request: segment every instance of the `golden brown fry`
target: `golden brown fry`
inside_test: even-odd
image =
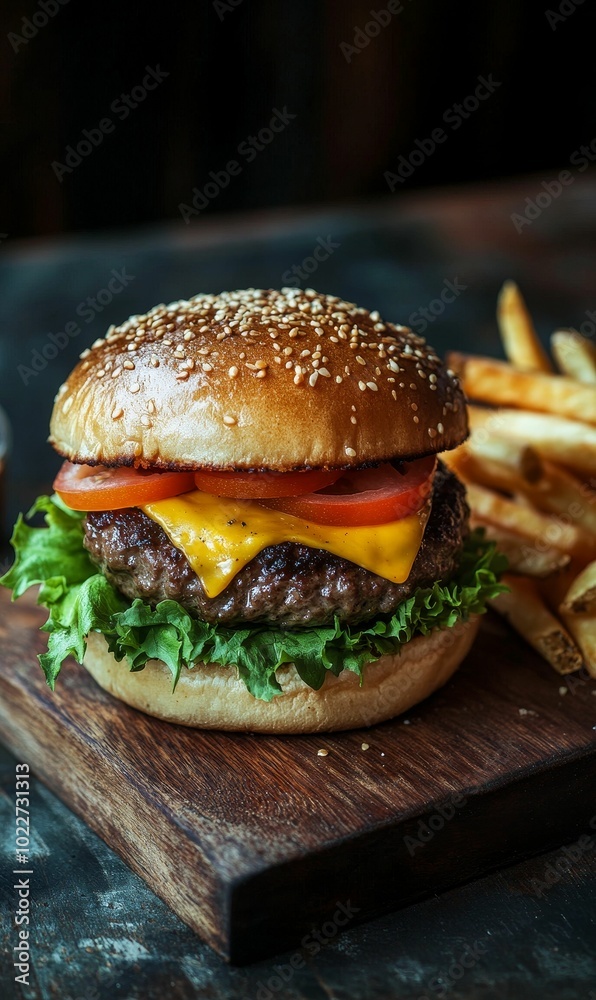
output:
[[[534,506],[543,511],[568,516],[575,523],[596,536],[596,489],[564,469],[547,460],[538,458],[532,465],[527,464],[524,470],[524,479],[520,486],[520,491],[531,500]]]
[[[561,612],[567,614],[596,614],[596,561],[593,561],[580,572],[572,582],[563,599],[560,608]]]
[[[468,501],[475,515],[506,530],[515,532],[523,536],[540,552],[557,549],[576,557],[583,566],[596,556],[596,538],[586,532],[581,528],[555,516],[548,515],[523,505],[476,484],[468,483],[467,488]]]
[[[596,678],[596,614],[576,615],[561,613],[564,622],[581,652],[586,667],[591,676]]]
[[[493,410],[470,405],[468,412],[470,423],[476,437],[480,433],[480,439],[485,441],[494,434],[511,438],[518,443],[530,446],[541,456],[584,475],[594,477],[596,487],[596,427],[548,414],[504,408]]]
[[[596,391],[592,386],[561,375],[519,371],[509,364],[498,360],[453,352],[447,354],[447,365],[459,376],[464,392],[469,399],[502,406],[512,406],[540,412],[556,414],[563,417],[596,424]]]
[[[561,372],[578,380],[583,383],[596,384],[596,345],[575,330],[558,330],[551,336],[551,347],[553,355]]]
[[[470,521],[472,528],[481,527],[485,529],[486,536],[497,543],[499,551],[507,557],[509,564],[509,572],[518,575],[524,575],[541,579],[549,577],[564,570],[570,564],[570,556],[557,549],[549,550],[545,552],[540,551],[523,536],[483,520],[473,515]]]
[[[533,581],[507,574],[503,579],[511,591],[489,601],[490,605],[507,619],[514,628],[562,675],[581,669],[582,657],[572,637],[562,624],[550,611],[541,597]]]
[[[465,443],[453,451],[441,456],[450,468],[458,474],[462,479],[514,494],[523,490],[529,476],[536,477],[540,475],[541,461],[539,457],[532,449],[506,438],[495,435],[488,436],[485,441],[482,435],[473,435]]]
[[[539,340],[524,300],[516,283],[512,281],[506,281],[499,294],[497,309],[497,319],[506,356],[515,367],[523,371],[534,371],[551,372],[552,368],[547,354]]]

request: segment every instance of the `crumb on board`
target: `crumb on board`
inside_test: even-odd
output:
[[[362,743],[361,745],[361,749],[364,751],[368,750],[370,745],[367,743]]]
[[[560,686],[558,690],[559,690],[559,695],[563,696],[568,692],[568,688],[565,686]]]
[[[329,752],[327,749],[320,749],[317,751],[317,755],[320,756],[327,756]]]
[[[519,708],[518,711],[520,716],[526,716],[528,715],[533,716],[537,716],[538,713],[532,710],[524,708]]]

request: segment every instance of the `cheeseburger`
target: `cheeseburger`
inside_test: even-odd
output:
[[[16,561],[3,581],[17,597],[32,585],[40,585],[39,601],[49,609],[47,651],[39,659],[51,688],[66,657],[72,654],[107,692],[147,713],[189,726],[284,733],[336,730],[370,725],[402,713],[446,682],[469,650],[486,599],[498,593],[499,558],[478,533],[470,533],[464,487],[436,456],[467,437],[466,407],[457,379],[423,339],[361,307],[315,291],[250,289],[159,305],[110,329],[86,351],[56,396],[49,441],[64,459],[51,497],[40,497],[29,514],[44,513],[45,527],[32,527],[20,517],[13,534]]]

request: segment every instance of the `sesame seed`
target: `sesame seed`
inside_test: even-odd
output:
[[[346,455],[349,457],[356,457],[356,452],[352,447],[346,446],[345,446],[344,450]]]
[[[428,428],[428,433],[429,437],[433,438],[436,436],[437,432],[434,428]]]
[[[440,421],[437,425],[437,432],[438,430],[439,434],[443,434],[444,430],[444,427],[442,423]]]
[[[124,411],[121,406],[117,406],[112,410],[111,417],[114,420],[116,420],[123,416]]]
[[[91,352],[89,348],[86,348],[79,356],[80,359],[84,359],[88,357],[89,356]]]
[[[142,453],[142,446],[138,441],[134,446],[134,456],[139,458]]]
[[[417,424],[419,423],[419,417],[415,415],[413,418],[414,423]]]
[[[132,343],[128,344],[127,349],[130,352],[136,352],[137,350],[137,345],[136,345]]]
[[[194,339],[195,335],[194,334],[191,330],[187,330],[184,335],[184,340],[187,342],[193,339]]]
[[[342,376],[338,375],[335,378],[336,383],[340,384],[343,380]]]
[[[83,370],[87,370],[90,366],[90,362],[85,360],[81,366],[82,371]]]
[[[258,378],[265,378],[267,373],[265,369],[261,369],[256,372],[255,377]],[[289,366],[292,367],[291,362],[288,362]]]
[[[372,391],[378,391],[378,384],[372,381],[370,381],[366,383],[367,387]]]
[[[92,349],[97,349],[101,347],[105,344],[105,340],[100,338],[99,338],[94,341],[92,345]]]
[[[225,414],[223,417],[223,422],[228,426],[232,426],[237,424],[237,418],[230,414]]]
[[[395,389],[393,389],[391,393],[394,400],[397,400],[397,393]]]
[[[116,378],[120,375],[122,371],[122,367],[118,366],[112,371],[111,376],[112,378]]]
[[[147,409],[150,414],[155,414],[156,412],[156,408],[155,404],[153,400],[149,400],[147,404]]]
[[[318,378],[318,372],[315,370],[310,376],[308,381],[310,386],[313,387],[315,386]]]
[[[320,364],[320,360],[316,359],[312,361],[312,365],[315,369],[319,368]]]
[[[234,378],[238,376],[239,372],[239,369],[235,366],[231,366],[228,371],[228,374],[230,378]]]
[[[327,368],[322,367],[324,368],[319,368],[318,371],[321,376],[329,378],[330,376],[331,378],[330,373]]]
[[[176,375],[176,379],[182,381],[186,380],[189,376],[189,372],[186,370],[181,372]]]
[[[201,367],[204,372],[209,372],[213,370],[213,366],[207,362],[203,363],[202,363]]]
[[[287,356],[290,356],[293,352],[293,348],[289,346],[283,349],[283,354]]]
[[[359,355],[357,355],[355,360],[361,365],[365,366],[366,364],[366,360]]]
[[[106,373],[104,369],[101,369],[97,371],[96,375],[99,379],[105,376]]]
[[[366,383],[362,381],[358,381],[358,386],[361,391],[365,391],[366,389]]]
[[[356,425],[357,423],[357,419],[353,414],[350,416],[350,420],[352,424]]]
[[[301,372],[297,372],[295,375],[293,380],[294,384],[298,385],[303,383],[304,381],[304,374]]]
[[[263,360],[258,360],[257,362],[256,360],[254,367],[258,370],[263,370],[267,368],[268,367],[268,363]],[[286,351],[283,352],[286,353]]]
[[[129,391],[134,394],[140,391],[140,386],[138,382],[134,383],[129,387]]]
[[[123,363],[122,367],[127,370],[135,370],[135,365],[133,361],[126,359]]]
[[[159,367],[160,362],[156,355],[152,355],[150,361],[150,365],[155,368]]]

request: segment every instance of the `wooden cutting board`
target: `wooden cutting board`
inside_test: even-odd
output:
[[[4,591],[0,595],[0,739],[76,812],[207,942],[233,963],[248,962],[297,945],[312,930],[333,936],[340,927],[365,920],[584,834],[594,813],[596,758],[596,684],[581,677],[560,678],[495,617],[487,616],[472,654],[446,688],[402,718],[365,730],[332,735],[273,737],[188,730],[147,717],[111,698],[73,661],[65,666],[52,695],[34,658],[44,647],[44,635],[36,631],[45,614],[26,599],[11,606]]]

